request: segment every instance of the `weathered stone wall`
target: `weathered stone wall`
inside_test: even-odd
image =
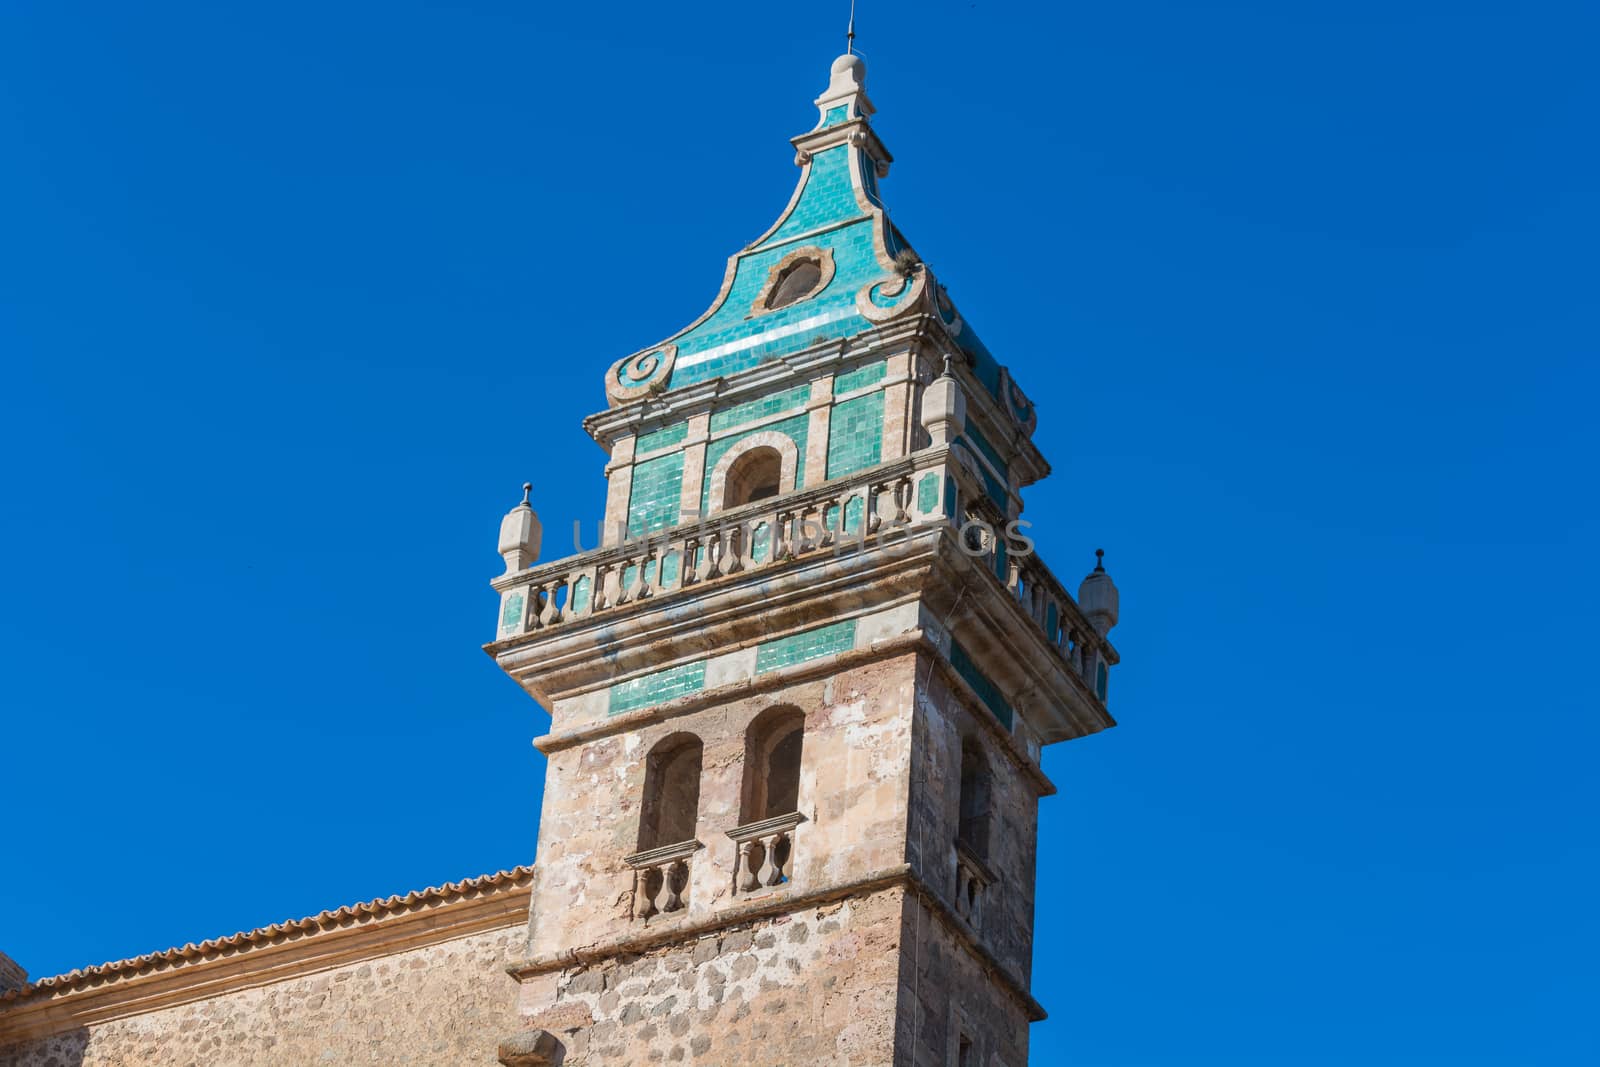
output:
[[[762,711],[777,706],[795,706],[806,716],[798,805],[806,820],[795,830],[792,881],[763,893],[798,896],[904,863],[915,655],[906,654],[698,710],[551,753],[543,800],[529,955],[538,958],[571,948],[706,922],[730,907],[753,899],[733,892],[739,850],[726,834],[740,823],[747,727]],[[704,744],[695,838],[706,846],[691,857],[685,909],[641,923],[632,917],[634,872],[623,860],[636,849],[648,754],[663,738],[690,732]]]
[[[918,696],[908,854],[925,883],[954,905],[956,889],[956,842],[959,827],[962,750],[964,741],[978,746],[988,767],[990,783],[987,864],[997,880],[983,890],[980,909],[973,926],[981,943],[1021,981],[1030,976],[1035,897],[1038,785],[1005,753],[997,739],[979,723],[979,715],[947,683],[942,672],[924,656],[920,661]]]
[[[900,947],[905,911],[905,892],[891,889],[808,909],[663,948],[548,977],[555,990],[554,1006],[526,1020],[525,1025],[551,1030],[567,1048],[565,1067],[683,1062],[702,1067],[762,1067],[811,1064],[833,1067],[888,1067],[895,1062],[895,1009],[900,993]]]
[[[952,1067],[968,1063],[985,1067],[1028,1067],[1028,1016],[1023,1005],[996,983],[952,932],[946,921],[913,894],[907,898],[902,939],[904,945],[897,1013],[897,1067]],[[969,1043],[965,1060],[958,1054],[963,1038]]]
[[[358,1065],[429,1065],[493,1064],[497,1039],[515,1030],[515,985],[502,969],[522,948],[524,930],[516,926],[429,945],[392,955],[156,1011],[121,1018],[0,1050],[0,1065],[7,1067],[288,1067],[319,1064]]]

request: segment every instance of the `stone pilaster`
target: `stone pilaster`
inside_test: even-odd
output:
[[[880,460],[886,461],[906,455],[912,450],[911,434],[913,427],[911,418],[913,395],[912,367],[913,363],[911,353],[907,351],[889,357],[887,361],[884,406],[884,423]]]
[[[816,486],[826,480],[830,421],[833,398],[833,377],[830,373],[813,381],[807,407],[809,414],[806,455],[804,459],[804,481],[806,486]]]
[[[608,483],[605,517],[601,540],[602,546],[612,546],[623,540],[627,524],[629,503],[631,495],[634,453],[636,438],[631,435],[619,439],[614,445],[611,459],[606,468]]]
[[[686,522],[691,516],[698,517],[701,510],[704,485],[706,457],[710,417],[709,413],[702,413],[689,418],[685,445],[685,453],[680,502],[680,514]]]

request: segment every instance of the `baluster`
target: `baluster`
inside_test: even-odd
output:
[[[703,543],[704,557],[697,567],[697,580],[702,582],[718,575],[717,560],[721,550],[721,530],[714,530],[709,532]]]
[[[609,588],[611,569],[607,566],[602,564],[596,566],[592,580],[591,597],[589,614],[592,615],[610,606],[612,602]]]
[[[745,558],[748,553],[748,530],[741,524],[736,524],[725,533],[724,554],[719,570],[725,575],[736,573],[744,569]]]
[[[807,506],[801,508],[797,513],[798,530],[796,542],[796,553],[803,553],[811,551],[817,547],[813,532],[817,529],[817,525],[809,520],[815,508]]]
[[[683,907],[682,896],[682,889],[686,888],[687,880],[687,867],[683,860],[677,860],[662,867],[662,889],[657,900],[657,906],[660,912],[667,913],[679,910]]]
[[[760,883],[753,865],[752,854],[756,842],[752,840],[747,840],[740,843],[739,850],[739,860],[736,881],[737,888],[743,892],[749,892],[759,887]]]
[[[549,583],[546,589],[544,606],[540,614],[539,620],[541,627],[551,626],[561,621],[562,613],[557,603],[557,595],[564,584],[560,579]]]
[[[777,842],[782,835],[774,835],[770,842],[763,839],[764,854],[762,865],[758,874],[759,884],[766,886],[772,886],[781,883],[781,871],[774,862],[777,851]]]
[[[697,579],[697,565],[696,561],[697,551],[701,543],[699,537],[686,537],[682,546],[679,567],[679,587],[683,588],[694,584]]]
[[[788,558],[792,555],[787,527],[792,523],[793,517],[792,513],[774,514],[771,524],[771,545],[770,560],[775,563]]]
[[[651,869],[645,868],[635,871],[635,916],[639,919],[647,919],[654,911],[654,904],[648,889],[648,877]]]
[[[678,897],[672,883],[670,864],[657,868],[661,876],[661,883],[656,893],[654,905],[658,913],[665,913],[676,908]]]
[[[909,477],[903,477],[896,484],[894,488],[895,521],[899,523],[909,523],[911,519],[908,509],[911,497],[912,482]]]
[[[792,871],[794,852],[794,839],[791,832],[783,831],[775,840],[775,852],[781,851],[781,860],[777,863],[778,869],[778,884],[787,881],[792,875]]]
[[[653,549],[647,544],[645,554],[640,561],[636,588],[635,599],[640,600],[648,598],[654,594],[650,577],[651,564],[658,561]]]

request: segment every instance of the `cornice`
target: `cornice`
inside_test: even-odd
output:
[[[591,966],[616,957],[636,955],[676,943],[692,941],[723,930],[857,896],[865,896],[902,887],[918,898],[996,983],[1018,1003],[1032,1022],[1044,1021],[1048,1014],[1030,992],[1028,982],[997,959],[910,863],[901,863],[843,882],[804,893],[785,893],[723,908],[713,916],[625,934],[596,943],[513,962],[505,970],[520,983],[549,972]]]

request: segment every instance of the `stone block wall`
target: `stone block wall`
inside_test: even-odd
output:
[[[959,829],[962,752],[964,742],[979,749],[989,771],[988,849],[984,860],[997,880],[984,890],[981,912],[974,926],[980,942],[1014,975],[1025,982],[1031,972],[1037,849],[1038,780],[1024,771],[980,720],[981,714],[950,686],[943,670],[923,656],[920,660],[918,702],[913,768],[912,808],[908,834],[908,855],[924,882],[953,906],[957,883],[956,841]]]
[[[752,901],[734,889],[739,848],[727,835],[740,824],[747,728],[768,708],[791,705],[805,715],[798,809],[806,819],[794,831],[793,876],[787,885],[762,891],[768,896],[800,896],[818,888],[843,885],[904,862],[915,654],[904,654],[704,708],[550,752],[543,803],[529,955],[539,959],[576,945],[599,945],[713,921],[719,913]],[[684,910],[639,921],[632,916],[634,873],[624,859],[636,850],[648,757],[658,743],[687,732],[704,745],[695,838],[705,846],[690,858]]]
[[[897,1067],[1028,1067],[1028,1014],[1025,1005],[998,985],[953,933],[950,925],[915,895],[907,897],[902,930],[903,952],[897,1008]],[[968,1049],[963,1057],[961,1049],[964,1040]]]
[[[813,1064],[834,1067],[888,1067],[896,1062],[894,1018],[900,993],[900,942],[904,921],[905,893],[892,889],[842,900],[590,966],[548,975],[524,987],[546,1006],[523,1024],[555,1033],[566,1048],[565,1066],[690,1063],[700,1067],[743,1067]]]
[[[505,963],[521,949],[524,931],[519,924],[252,988],[244,988],[160,1010],[128,1015],[0,1049],[0,1065],[7,1067],[269,1067],[324,1064],[435,1067],[494,1063],[497,1040],[516,1030],[515,984],[504,972]]]

